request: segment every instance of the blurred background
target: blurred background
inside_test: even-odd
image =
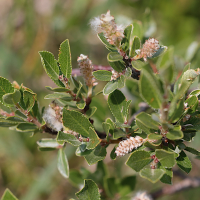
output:
[[[52,52],[57,57],[59,46],[62,41],[66,39],[70,41],[73,68],[77,67],[76,60],[81,53],[89,56],[94,65],[108,65],[106,57],[108,52],[91,29],[89,23],[91,19],[109,10],[119,24],[127,24],[131,23],[133,19],[143,21],[144,19],[144,13],[150,10],[154,21],[155,28],[153,36],[166,46],[174,46],[175,52],[179,57],[184,57],[187,47],[194,41],[200,42],[200,0],[169,0],[165,1],[157,0],[28,0],[0,0],[0,75],[12,81],[15,80],[20,84],[22,83],[38,94],[38,98],[40,102],[40,106],[47,106],[49,102],[43,98],[48,93],[44,86],[54,86],[53,82],[48,77],[45,73],[41,64],[38,51],[46,50]],[[47,135],[37,134],[30,138],[30,134],[24,133],[20,133],[4,128],[0,128],[0,197],[7,186],[20,200],[65,200],[74,197],[74,193],[80,190],[72,185],[58,173],[56,166],[57,157],[56,152],[38,152],[36,141],[43,137],[47,137]],[[200,192],[198,188],[179,193],[169,197],[163,197],[162,200],[170,199],[195,200],[199,199]],[[69,146],[66,152],[68,156],[71,169],[78,169],[82,164],[91,170],[95,171],[95,166],[88,167],[82,158],[76,158],[74,155],[74,148]],[[163,185],[160,183],[154,185],[145,180],[138,177],[139,181],[136,187],[137,190],[144,190],[151,191]],[[199,175],[198,161],[195,161],[191,176]],[[107,158],[105,161],[111,169],[115,164]],[[197,148],[200,140],[193,142],[193,147]],[[134,174],[131,170],[125,173]],[[103,119],[103,113],[99,113]]]

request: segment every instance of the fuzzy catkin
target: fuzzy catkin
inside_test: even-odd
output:
[[[116,24],[115,21],[114,17],[110,15],[110,11],[108,10],[106,14],[103,14],[99,17],[94,18],[90,23],[92,28],[98,33],[100,33],[102,32],[109,43],[118,47],[119,47],[120,43],[124,36],[123,31],[124,33],[124,29],[123,26],[119,25]]]
[[[46,123],[46,125],[50,128],[55,131],[59,131],[63,129],[62,118],[62,108],[61,108],[58,106],[49,106],[44,112],[43,118]]]
[[[153,38],[149,38],[148,41],[147,39],[143,45],[142,49],[140,51],[140,56],[145,60],[143,61],[147,61],[147,57],[152,57],[159,48],[160,48],[159,41]]]
[[[146,193],[148,192],[144,191],[139,191],[141,192],[137,192],[135,196],[136,197],[134,197],[130,200],[153,200],[151,196]]]
[[[130,137],[129,139],[121,141],[119,144],[119,146],[117,147],[115,152],[117,156],[124,156],[124,155],[129,153],[130,152],[134,149],[138,148],[140,146],[144,143],[145,139],[141,138],[143,137],[137,136],[135,137]]]
[[[93,73],[92,75],[93,70],[93,66],[91,60],[86,56],[82,54],[81,53],[80,57],[78,57],[77,61],[80,68],[80,72],[81,72],[84,78],[85,82],[87,86],[93,86],[94,84],[95,79],[94,78]]]

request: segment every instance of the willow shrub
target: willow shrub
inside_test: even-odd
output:
[[[15,82],[12,83],[0,76],[0,100],[2,104],[0,126],[5,127],[11,127],[19,132],[26,132],[39,133],[46,132],[54,135],[54,138],[43,138],[37,143],[41,151],[52,150],[58,151],[58,170],[65,178],[69,178],[75,185],[79,186],[84,183],[84,187],[75,195],[80,199],[104,199],[113,197],[117,194],[127,199],[134,189],[136,182],[136,176],[130,176],[120,179],[116,177],[109,177],[106,166],[103,162],[107,154],[107,149],[110,145],[113,149],[110,154],[110,158],[114,160],[127,154],[130,154],[125,164],[144,178],[154,183],[160,181],[166,184],[172,184],[173,168],[176,164],[184,172],[189,173],[192,167],[191,163],[185,152],[200,156],[200,151],[187,146],[193,139],[200,126],[199,89],[190,90],[191,83],[198,81],[199,69],[191,69],[189,61],[194,60],[198,47],[193,44],[186,53],[187,60],[183,62],[174,55],[172,47],[168,48],[162,45],[154,38],[150,38],[151,22],[143,26],[141,22],[135,21],[127,27],[116,25],[114,18],[109,11],[91,21],[91,26],[97,31],[98,37],[109,52],[107,58],[110,67],[104,67],[102,71],[98,66],[94,67],[89,57],[81,54],[77,61],[82,78],[75,76],[72,68],[70,46],[68,39],[61,43],[57,60],[52,53],[45,51],[39,52],[44,69],[48,75],[57,86],[53,88],[49,86],[45,87],[51,92],[44,99],[52,99],[52,103],[45,109],[40,109],[36,94],[30,89]],[[89,165],[98,163],[96,172],[91,176],[91,172],[77,171],[71,173],[68,164],[68,160],[65,154],[65,148],[68,143],[76,147],[76,156],[84,157]],[[98,119],[98,109],[106,113],[106,108],[95,105],[94,98],[102,95],[106,97],[108,106],[113,116],[102,121]],[[16,199],[10,191],[6,190],[2,199]],[[100,91],[94,90],[99,81],[106,83]],[[127,99],[126,94],[133,96],[134,102]],[[100,193],[98,187],[104,192]]]

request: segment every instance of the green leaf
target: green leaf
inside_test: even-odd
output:
[[[129,67],[127,68],[126,69],[125,74],[125,78],[127,78],[131,77],[132,73],[132,69]]]
[[[44,98],[45,99],[61,99],[67,101],[71,101],[72,99],[73,98],[68,95],[70,94],[64,93],[60,93],[54,92],[56,93],[46,95]]]
[[[154,53],[152,57],[149,58],[154,58],[159,56],[168,49],[167,48],[166,46],[160,46],[160,48]]]
[[[99,71],[94,71],[93,74],[96,79],[102,81],[110,81],[112,74],[112,72],[105,70],[97,70]]]
[[[166,50],[165,53],[161,54],[163,55],[159,57],[157,61],[156,66],[158,69],[163,69],[167,67],[172,64],[173,60],[173,56],[174,50],[173,48],[170,48]]]
[[[179,155],[179,156],[176,161],[178,166],[180,166],[178,167],[187,173],[189,173],[191,171],[192,167],[192,166],[191,162],[187,156],[184,152],[185,151],[181,151]]]
[[[150,156],[150,152],[145,151],[141,150],[137,150],[133,152],[128,159],[126,163],[126,165],[130,167],[136,171],[137,172],[138,172],[146,166],[151,160]]]
[[[91,107],[90,106],[89,110],[86,111],[85,115],[86,115],[88,119],[92,117],[96,111],[97,109],[97,107],[93,107],[95,106]]]
[[[86,104],[86,103],[83,99],[81,100],[76,102],[76,104],[77,108],[82,110],[83,109],[85,108]]]
[[[127,133],[126,135],[126,131],[125,133],[122,129],[114,129],[113,134],[113,139],[117,139],[122,137],[126,137]]]
[[[143,67],[147,65],[144,61],[138,60],[135,61],[134,59],[131,63],[134,68],[139,71],[143,69]]]
[[[144,112],[139,113],[136,117],[136,123],[137,125],[137,121],[138,121],[144,125],[145,126],[151,129],[157,130],[159,126],[159,123],[158,122],[153,120],[151,116],[151,115],[148,114]]]
[[[92,128],[92,124],[89,121],[84,115],[79,112],[71,110],[67,110],[65,107],[63,110],[63,125],[71,130],[72,130],[82,135],[82,136],[89,137],[90,133],[89,132],[91,126]]]
[[[162,138],[162,135],[153,133],[152,133],[148,135],[148,139],[151,140],[158,140]]]
[[[123,196],[125,196],[133,191],[134,191],[136,183],[136,176],[126,176],[128,177],[124,177],[123,180],[122,178],[118,186],[119,190],[119,193]]]
[[[130,57],[134,57],[136,54],[135,50],[140,49],[141,43],[140,38],[136,36],[133,38],[133,40],[130,52]]]
[[[40,51],[39,53],[40,55],[42,64],[46,72],[50,78],[54,80],[58,80],[59,76],[59,70],[56,59],[54,57],[52,53],[45,51]]]
[[[183,99],[179,101],[176,105],[172,113],[170,113],[171,115],[169,117],[169,121],[173,123],[174,123],[179,120],[182,115],[184,111],[184,99]]]
[[[189,69],[190,69],[190,65],[192,64],[188,63],[185,67],[184,66],[184,61],[180,61],[181,62],[180,63],[176,61],[179,61],[176,56],[175,59],[175,63],[178,67],[179,65],[179,67],[182,71],[182,74],[181,74],[176,82],[175,81],[174,88],[174,94],[178,94],[177,93],[179,90],[182,77],[185,72]],[[185,68],[182,70],[183,67]]]
[[[100,143],[100,140],[97,134],[94,129],[95,128],[90,127],[89,130],[89,142],[87,142],[87,149],[90,149],[88,150],[93,149]]]
[[[161,170],[162,168],[165,172],[165,173],[160,180],[162,183],[168,184],[172,184],[173,173],[172,169],[165,168],[161,166]]]
[[[178,90],[171,103],[169,113],[172,113],[174,111],[176,104],[176,102],[184,96],[190,86],[198,75],[196,71],[192,69],[190,69],[185,72],[184,73],[181,79],[180,85],[181,84]]]
[[[61,131],[59,131],[56,139],[58,142],[63,141],[63,142],[67,142],[74,146],[80,146],[82,144],[74,135],[67,133],[65,133]]]
[[[89,165],[91,165],[96,163],[101,160],[102,160],[106,157],[107,151],[106,153],[106,148],[99,145],[97,147],[90,152],[90,154],[84,156],[84,157]]]
[[[74,185],[76,187],[80,188],[83,184],[84,183],[83,176],[78,170],[76,170],[70,169],[69,174],[69,179],[73,186]]]
[[[67,158],[63,148],[61,148],[60,150],[59,148],[58,155],[58,160],[57,167],[60,173],[63,177],[68,178],[69,176],[69,167]]]
[[[113,132],[115,128],[115,123],[111,120],[113,119],[107,118],[106,120],[106,124],[107,122],[110,126],[110,130]]]
[[[0,77],[0,103],[1,101],[3,103],[2,99],[3,95],[7,94],[8,93],[13,93],[14,92],[14,88],[10,82],[6,79],[2,77]]]
[[[185,103],[189,104],[187,106],[187,108],[191,109],[192,112],[195,112],[197,108],[199,103],[198,100],[197,96],[191,96],[187,99],[186,99]]]
[[[123,59],[123,55],[122,57],[118,52],[110,52],[107,56],[107,60],[110,62],[114,62],[121,61]]]
[[[191,147],[185,147],[187,148],[183,149],[195,155],[200,156],[200,151],[197,150]]]
[[[147,127],[145,123],[138,120],[136,120],[136,123],[137,127],[138,127],[142,130],[147,134],[150,134],[151,132],[151,130]]]
[[[76,193],[76,196],[81,200],[100,200],[100,195],[99,190],[95,182],[89,179],[85,179],[84,182],[84,187],[80,191]]]
[[[104,36],[104,34],[102,33],[100,33],[97,35],[100,40],[105,46],[108,50],[113,52],[117,52],[117,50],[115,46],[110,44]]]
[[[155,152],[155,154],[162,166],[167,168],[171,168],[176,164],[175,157],[175,153],[163,150],[164,149],[157,149]]]
[[[162,140],[160,139],[158,140],[152,142],[148,141],[147,140],[144,144],[144,146],[149,148],[152,149],[157,149],[161,147],[159,147],[162,142]]]
[[[48,90],[56,92],[67,92],[71,90],[63,87],[61,87],[53,88],[49,86],[45,86]]]
[[[146,169],[142,169],[140,172],[140,176],[148,180],[153,183],[155,183],[161,179],[165,173],[166,172],[162,169],[156,169],[144,168]]]
[[[29,111],[31,110],[35,103],[37,95],[35,93],[31,93],[31,92],[25,90],[23,93],[23,99],[25,107],[26,110]]]
[[[16,128],[17,131],[24,132],[33,132],[37,130],[38,128],[35,124],[26,122],[22,123],[20,123]]]
[[[109,65],[116,71],[119,72],[123,72],[121,71],[125,70],[125,66],[124,65],[121,61],[111,62],[108,61]]]
[[[143,31],[144,33],[143,29],[142,22],[137,20],[134,20],[132,24],[133,24],[133,30],[132,35],[134,36],[138,36],[139,38],[143,38]]]
[[[59,143],[55,140],[57,139],[49,138],[44,138],[38,141],[37,142],[38,146],[41,148],[49,148],[56,149],[62,147],[64,143],[62,144]]]
[[[109,136],[110,124],[109,123],[103,122],[102,125],[103,129],[106,134],[106,135],[107,140]]]
[[[145,101],[152,107],[155,108],[160,108],[161,104],[162,105],[163,100],[162,91],[161,93],[161,88],[160,84],[150,68],[148,67],[150,66],[144,66],[142,70],[142,71],[139,82],[139,86],[140,92]]]
[[[113,91],[110,95],[109,93],[108,100],[108,104],[111,111],[113,115],[116,119],[116,121],[123,123],[126,121],[127,113],[127,110],[126,99],[124,95],[121,91],[117,90]],[[124,110],[125,108],[125,112]],[[124,115],[125,113],[126,115]]]
[[[115,90],[118,89],[118,81],[117,80],[113,80],[113,81],[108,82],[104,88],[103,90],[103,94],[106,95],[110,94],[111,93]]]
[[[200,90],[198,89],[194,90],[188,95],[190,96],[194,96],[198,97],[200,94]]]
[[[3,118],[0,118],[0,127],[10,127],[15,126],[21,122],[9,120],[7,117],[7,119]]]
[[[9,189],[6,189],[5,192],[4,192],[2,197],[1,200],[18,200]]]
[[[191,62],[192,58],[193,59],[199,48],[199,42],[195,41],[191,43],[187,49],[185,56],[186,61]]]
[[[191,84],[198,75],[198,71],[197,73],[194,69],[189,69],[185,72],[184,73],[181,79],[181,83],[185,83],[184,82],[188,83],[189,87]]]
[[[3,96],[2,98],[5,105],[9,106],[13,106],[20,101],[21,95],[20,91],[18,90],[16,90],[12,93],[8,93],[4,95]]]
[[[84,156],[88,155],[93,151],[91,150],[87,150],[86,148],[86,144],[84,143],[82,144],[77,148],[76,152],[76,156]]]
[[[109,197],[114,197],[116,193],[117,193],[119,192],[118,187],[117,181],[116,178],[113,177],[109,178],[105,177],[107,178],[104,178],[104,186],[106,193]]]
[[[175,126],[173,130],[169,130],[166,135],[167,138],[171,140],[178,140],[183,138],[183,136],[184,136],[182,131],[181,130],[181,126]]]
[[[115,154],[116,148],[118,145],[115,145],[110,154],[110,158],[113,160],[117,159],[116,158],[116,152]]]
[[[76,95],[77,97],[82,95],[80,95],[80,94],[82,90],[83,85],[79,80],[79,87],[77,89]]]
[[[130,40],[131,35],[133,30],[133,25],[131,24],[125,28],[124,31],[124,38],[123,38],[121,43],[123,48],[123,51],[127,52],[129,50]]]
[[[156,65],[159,70],[160,77],[168,84],[169,84],[173,82],[174,70],[174,59],[173,55],[174,49],[172,48],[170,48],[162,54],[163,55],[159,57],[157,61]]]
[[[59,55],[58,59],[61,71],[65,77],[67,77],[69,79],[71,75],[72,68],[71,59],[71,53],[70,49],[69,40],[67,39],[61,43],[59,51]]]

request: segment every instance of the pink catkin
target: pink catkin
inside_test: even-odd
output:
[[[127,154],[132,151],[132,150],[137,148],[142,145],[145,141],[145,139],[141,138],[143,137],[137,136],[135,137],[130,137],[129,139],[121,141],[119,144],[119,146],[117,147],[115,152],[117,156],[125,156],[123,155]]]
[[[148,41],[147,39],[143,45],[142,49],[140,51],[140,56],[145,60],[143,61],[147,61],[147,57],[152,57],[155,52],[160,48],[159,41],[153,38],[149,38]]]

